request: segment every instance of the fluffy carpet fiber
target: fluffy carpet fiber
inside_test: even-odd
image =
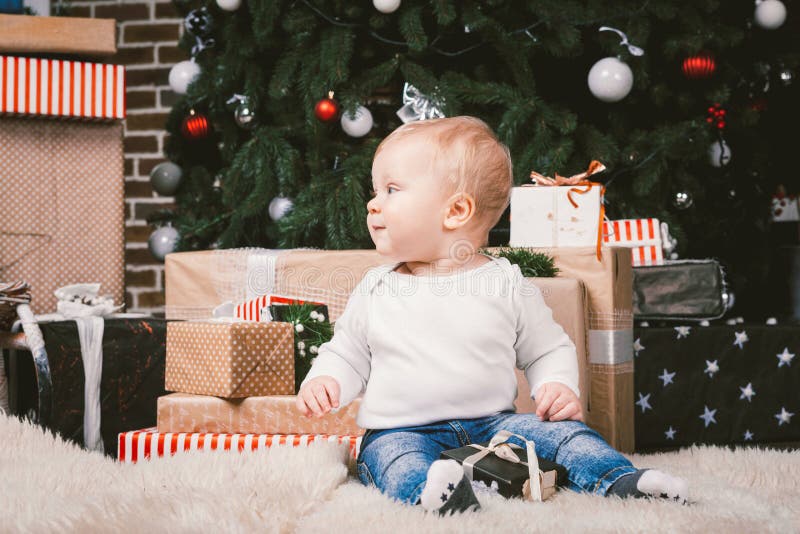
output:
[[[609,499],[563,491],[545,503],[530,503],[481,493],[482,511],[444,518],[428,515],[420,508],[395,504],[372,488],[365,488],[348,472],[346,448],[330,444],[315,444],[308,448],[278,447],[256,454],[206,453],[154,460],[133,465],[117,463],[99,454],[86,452],[31,425],[0,415],[0,531],[47,532],[187,532],[210,531],[239,532],[515,532],[660,532],[717,531],[800,532],[800,452],[700,447],[673,453],[632,456],[635,465],[660,468],[690,480],[692,505],[682,506],[668,502]]]

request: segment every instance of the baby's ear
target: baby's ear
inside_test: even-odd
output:
[[[447,209],[445,217],[444,224],[447,229],[456,229],[463,226],[474,216],[476,207],[474,198],[468,193],[461,192],[453,195],[447,200]]]

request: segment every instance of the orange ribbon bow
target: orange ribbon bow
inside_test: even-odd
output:
[[[596,247],[598,260],[601,260],[602,230],[602,224],[605,216],[603,200],[605,192],[605,186],[599,183],[588,180],[589,176],[604,171],[605,167],[602,163],[596,160],[592,160],[589,165],[586,171],[569,177],[560,176],[557,172],[554,178],[548,177],[534,171],[530,174],[532,180],[536,185],[543,186],[572,186],[568,192],[567,197],[575,209],[579,207],[572,194],[586,194],[595,186],[601,187],[601,202],[599,214],[597,243]]]

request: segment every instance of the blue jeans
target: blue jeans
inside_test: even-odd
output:
[[[534,414],[504,413],[481,418],[440,422],[421,426],[367,431],[363,439],[357,462],[358,475],[363,484],[375,486],[388,496],[405,503],[416,504],[425,485],[428,468],[444,450],[459,448],[470,444],[488,442],[499,430],[506,430],[534,441],[538,456],[563,465],[568,471],[568,487],[574,491],[587,492],[605,495],[609,487],[622,476],[637,471],[628,460],[604,441],[596,432],[579,421],[543,422]],[[513,442],[524,447],[520,439],[512,438]]]

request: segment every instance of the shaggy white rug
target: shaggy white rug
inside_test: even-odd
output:
[[[210,531],[237,532],[481,532],[654,532],[723,531],[800,532],[800,452],[700,447],[673,453],[631,456],[636,465],[661,468],[689,479],[693,504],[687,507],[668,502],[611,499],[562,491],[546,503],[532,503],[481,494],[482,511],[444,518],[428,515],[420,508],[395,504],[374,489],[364,487],[348,473],[346,447],[332,444],[314,444],[308,448],[278,447],[258,453],[237,454],[208,452],[132,464],[119,464],[99,454],[87,452],[15,419],[0,415],[0,531],[47,532],[187,532]]]

